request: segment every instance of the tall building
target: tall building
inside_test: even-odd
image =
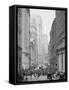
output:
[[[56,11],[56,17],[53,22],[52,27],[50,34],[50,40],[48,50],[49,48],[49,56],[51,68],[52,73],[53,72],[57,69],[58,71],[65,72],[65,11]]]
[[[65,72],[65,11],[56,11],[56,22],[57,24],[56,29],[57,27],[56,34],[57,32],[56,37],[57,42],[56,40],[56,46],[57,60],[57,66],[59,71]]]
[[[50,40],[48,48],[49,50],[49,57],[51,69],[51,72],[53,72],[57,69],[56,64],[57,66],[56,53],[56,17],[53,22],[50,34]]]
[[[30,30],[32,31],[30,31],[32,43],[31,41],[31,62],[32,64],[36,64],[37,66],[38,62],[38,54],[41,50],[40,46],[41,47],[40,41],[41,43],[41,34],[42,34],[41,30],[42,30],[41,17],[36,15],[37,16],[33,16],[31,20],[31,29]]]
[[[41,45],[42,41],[41,38],[42,40],[42,20],[41,16],[36,16],[37,28],[37,36],[38,48],[38,54],[42,53],[42,43]]]
[[[35,40],[36,40],[35,49],[36,49],[36,53],[37,55],[34,54],[34,52],[32,51],[32,54],[33,54],[32,56],[35,55],[35,58],[37,56],[37,57],[34,62],[36,62],[37,61],[37,64],[44,64],[44,61],[46,63],[46,60],[48,62],[47,58],[48,59],[48,39],[47,39],[47,35],[42,33],[42,19],[41,19],[41,16],[36,15],[36,16],[33,16],[32,21],[31,21],[31,31],[33,32],[33,31],[35,31],[35,37],[37,38]],[[33,50],[33,49],[32,50]]]
[[[30,42],[29,38],[30,26],[30,14],[29,9],[24,9],[26,8],[21,9],[23,8],[18,8],[18,72],[20,68],[21,69],[24,69],[29,68],[30,64],[29,55],[29,40]]]
[[[37,58],[38,54],[37,43],[37,34],[36,21],[34,17],[32,20],[31,26],[30,24],[30,48],[31,60],[31,65],[37,65]]]
[[[48,36],[46,34],[42,34],[41,40],[42,44],[42,53],[47,54],[48,52]]]
[[[41,64],[39,65],[43,64],[48,63],[48,38],[46,34],[42,34],[41,36],[41,40],[40,45],[41,43],[40,52],[38,54],[38,64]]]

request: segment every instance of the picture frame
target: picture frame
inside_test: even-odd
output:
[[[67,82],[67,74],[68,70],[67,69],[68,65],[67,56],[67,8],[56,7],[52,7],[38,6],[21,5],[20,5],[13,5],[9,7],[9,83],[16,85],[30,84],[49,83],[63,82]],[[61,45],[62,48],[59,49],[61,50],[57,49],[61,46],[59,44],[57,44],[56,45],[56,52],[60,52],[61,51],[62,53],[62,50],[65,54],[64,57],[65,55],[64,60],[66,61],[64,61],[65,63],[61,65],[61,64],[58,66],[56,65],[58,64],[55,64],[57,68],[58,67],[59,67],[60,72],[62,67],[60,66],[63,66],[64,74],[62,75],[59,74],[58,77],[62,76],[61,77],[64,75],[64,77],[65,78],[57,79],[52,79],[49,77],[47,80],[45,79],[46,80],[42,79],[44,80],[39,79],[38,74],[38,72],[42,72],[41,73],[43,72],[43,74],[40,74],[40,76],[44,74],[44,72],[47,73],[44,71],[39,71],[40,67],[38,70],[30,69],[29,70],[29,71],[26,68],[25,71],[20,65],[19,67],[20,63],[19,65],[20,62],[17,60],[21,60],[23,59],[19,59],[17,58],[21,58],[29,55],[27,54],[29,53],[25,53],[25,56],[18,57],[20,56],[18,55],[22,55],[23,51],[19,51],[22,49],[20,48],[18,48],[18,44],[20,41],[21,40],[21,44],[19,44],[23,46],[22,47],[24,46],[23,40],[25,39],[22,39],[24,35],[22,32],[19,32],[19,29],[23,30],[24,30],[24,28],[22,29],[23,25],[22,24],[23,21],[25,17],[21,18],[20,17],[24,15],[26,16],[26,18],[24,22],[26,24],[25,29],[27,26],[28,28],[26,29],[30,28],[30,23],[30,22],[26,20],[28,20],[30,19],[30,14],[28,10],[31,10],[29,9],[35,10],[33,9],[40,10],[45,10],[43,11],[47,10],[54,11],[54,10],[59,12],[60,10],[61,16],[60,14],[56,14],[56,19],[57,17],[56,21],[57,25],[56,23],[56,28],[55,30],[57,33],[59,35],[57,31],[58,30],[57,28],[61,29],[59,30],[59,34],[62,29],[62,31],[64,30],[64,44],[63,48]],[[36,76],[37,80],[34,80],[32,79],[28,81],[28,77],[30,76],[26,77],[27,78],[24,77],[22,78],[21,76],[18,75],[24,75],[26,73],[29,75],[29,72],[30,74],[33,70],[33,73],[35,77],[33,78],[35,78]],[[23,38],[25,38],[27,42],[26,43],[27,47],[25,48],[28,48],[28,44],[29,38],[27,37],[30,32],[28,32],[28,34]],[[20,10],[23,9],[27,9],[26,13],[27,11],[29,15],[29,17],[24,12],[25,10]],[[18,32],[21,33],[22,33],[21,39],[20,38],[19,40]],[[51,39],[53,36],[52,37],[52,32],[50,32],[50,38],[51,36],[50,41]],[[52,51],[50,50],[51,46],[48,46],[48,47],[51,53],[53,50],[52,48]],[[52,60],[51,58],[50,65],[50,70],[52,69],[51,66],[51,62]],[[63,11],[64,13],[64,18],[62,15]],[[32,56],[27,57],[29,58],[30,61],[30,58],[32,58]],[[48,75],[49,70],[46,75],[48,76],[49,75],[49,74]],[[62,21],[61,23],[60,20],[64,20],[64,22]],[[54,26],[51,26],[51,30],[53,27]],[[19,25],[22,25],[22,26],[19,27]],[[58,53],[55,55],[57,55],[56,58],[58,55]],[[61,37],[62,33],[61,35],[58,37]],[[52,73],[54,72],[56,71],[52,71]],[[24,13],[21,13],[19,12],[23,12]],[[21,71],[19,70],[23,70],[24,71]],[[21,73],[25,72],[24,74]],[[40,77],[42,78],[45,76]],[[60,46],[58,47],[57,47],[58,45]],[[31,54],[34,52],[30,51],[32,52]],[[33,54],[36,55],[36,54],[37,53]],[[30,65],[29,61],[28,63]],[[38,67],[38,66],[39,65],[35,66]],[[42,70],[44,70],[43,67]],[[21,81],[21,78],[23,79]],[[53,25],[53,20],[52,23]],[[58,23],[58,28],[57,26]],[[63,25],[62,27],[60,26]],[[60,59],[59,62],[60,64]],[[23,62],[21,61],[22,64]],[[29,65],[25,66],[26,67]],[[19,68],[21,67],[22,69]],[[37,12],[39,12],[38,10]],[[60,21],[60,25],[59,23]],[[29,24],[27,24],[28,22]],[[26,31],[25,33],[27,33]],[[53,60],[52,64],[53,62],[54,62]],[[30,70],[31,70],[32,70],[31,72]],[[24,80],[23,78],[25,78]],[[35,23],[35,20],[34,21]],[[55,24],[55,21],[54,22]],[[62,28],[63,27],[65,28]],[[53,66],[54,64],[52,65]],[[26,21],[26,23],[25,22]],[[51,73],[50,76],[51,74],[52,75]]]

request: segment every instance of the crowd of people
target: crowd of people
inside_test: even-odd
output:
[[[39,80],[40,76],[44,76],[48,77],[44,80],[60,80],[65,79],[65,73],[63,72],[57,71],[56,69],[56,71],[52,73],[46,69],[40,68],[38,69],[40,70],[31,69],[27,69],[23,70],[25,69],[21,70],[20,71],[18,74],[18,80],[24,81],[28,81],[28,77],[32,78],[31,79],[31,81],[33,77],[34,77],[36,81],[38,77]]]

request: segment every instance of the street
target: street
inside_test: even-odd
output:
[[[28,81],[37,81],[44,80],[48,80],[47,77],[47,75],[41,75],[38,77],[37,75],[36,78],[33,74],[32,76],[25,76],[24,79],[26,79]]]

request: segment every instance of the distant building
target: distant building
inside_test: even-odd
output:
[[[48,42],[47,35],[46,34],[42,34],[41,37],[41,44],[40,42],[41,45],[40,50],[41,48],[41,52],[38,53],[38,64],[42,64],[49,63],[48,58]]]
[[[42,32],[41,29],[42,31],[42,26],[41,17],[39,16],[33,16],[31,20],[31,34],[34,44],[31,42],[32,46],[31,51],[31,63],[37,64],[38,62],[38,55],[41,51],[42,47],[41,49],[41,36]]]
[[[30,14],[29,9],[22,8],[24,9],[20,8],[18,10],[18,71],[21,69],[25,69],[29,68],[30,64],[29,57],[29,39],[30,25]]]
[[[38,64],[37,63],[37,59],[38,51],[37,47],[38,49],[37,42],[37,33],[36,22],[35,18],[33,18],[30,28],[30,49],[31,61],[31,66],[34,65]]]
[[[44,54],[48,54],[48,36],[46,34],[42,34],[41,39],[41,44],[42,48],[41,46],[42,50],[43,55]]]
[[[53,22],[52,27],[50,34],[50,40],[48,50],[49,48],[49,56],[51,68],[52,73],[53,72],[57,69],[58,71],[65,72],[65,12],[63,11],[56,11],[56,17]]]
[[[37,64],[40,65],[38,64],[43,64],[48,62],[48,39],[46,34],[42,34],[42,21],[41,16],[36,15],[35,17],[34,15],[31,21],[31,30],[30,34],[32,34],[30,36],[32,37],[31,40],[34,41],[34,45],[32,41],[31,43],[32,47],[31,48],[31,63]]]
[[[43,54],[45,55],[38,55],[38,65],[42,65],[49,64],[49,61],[48,54]]]

